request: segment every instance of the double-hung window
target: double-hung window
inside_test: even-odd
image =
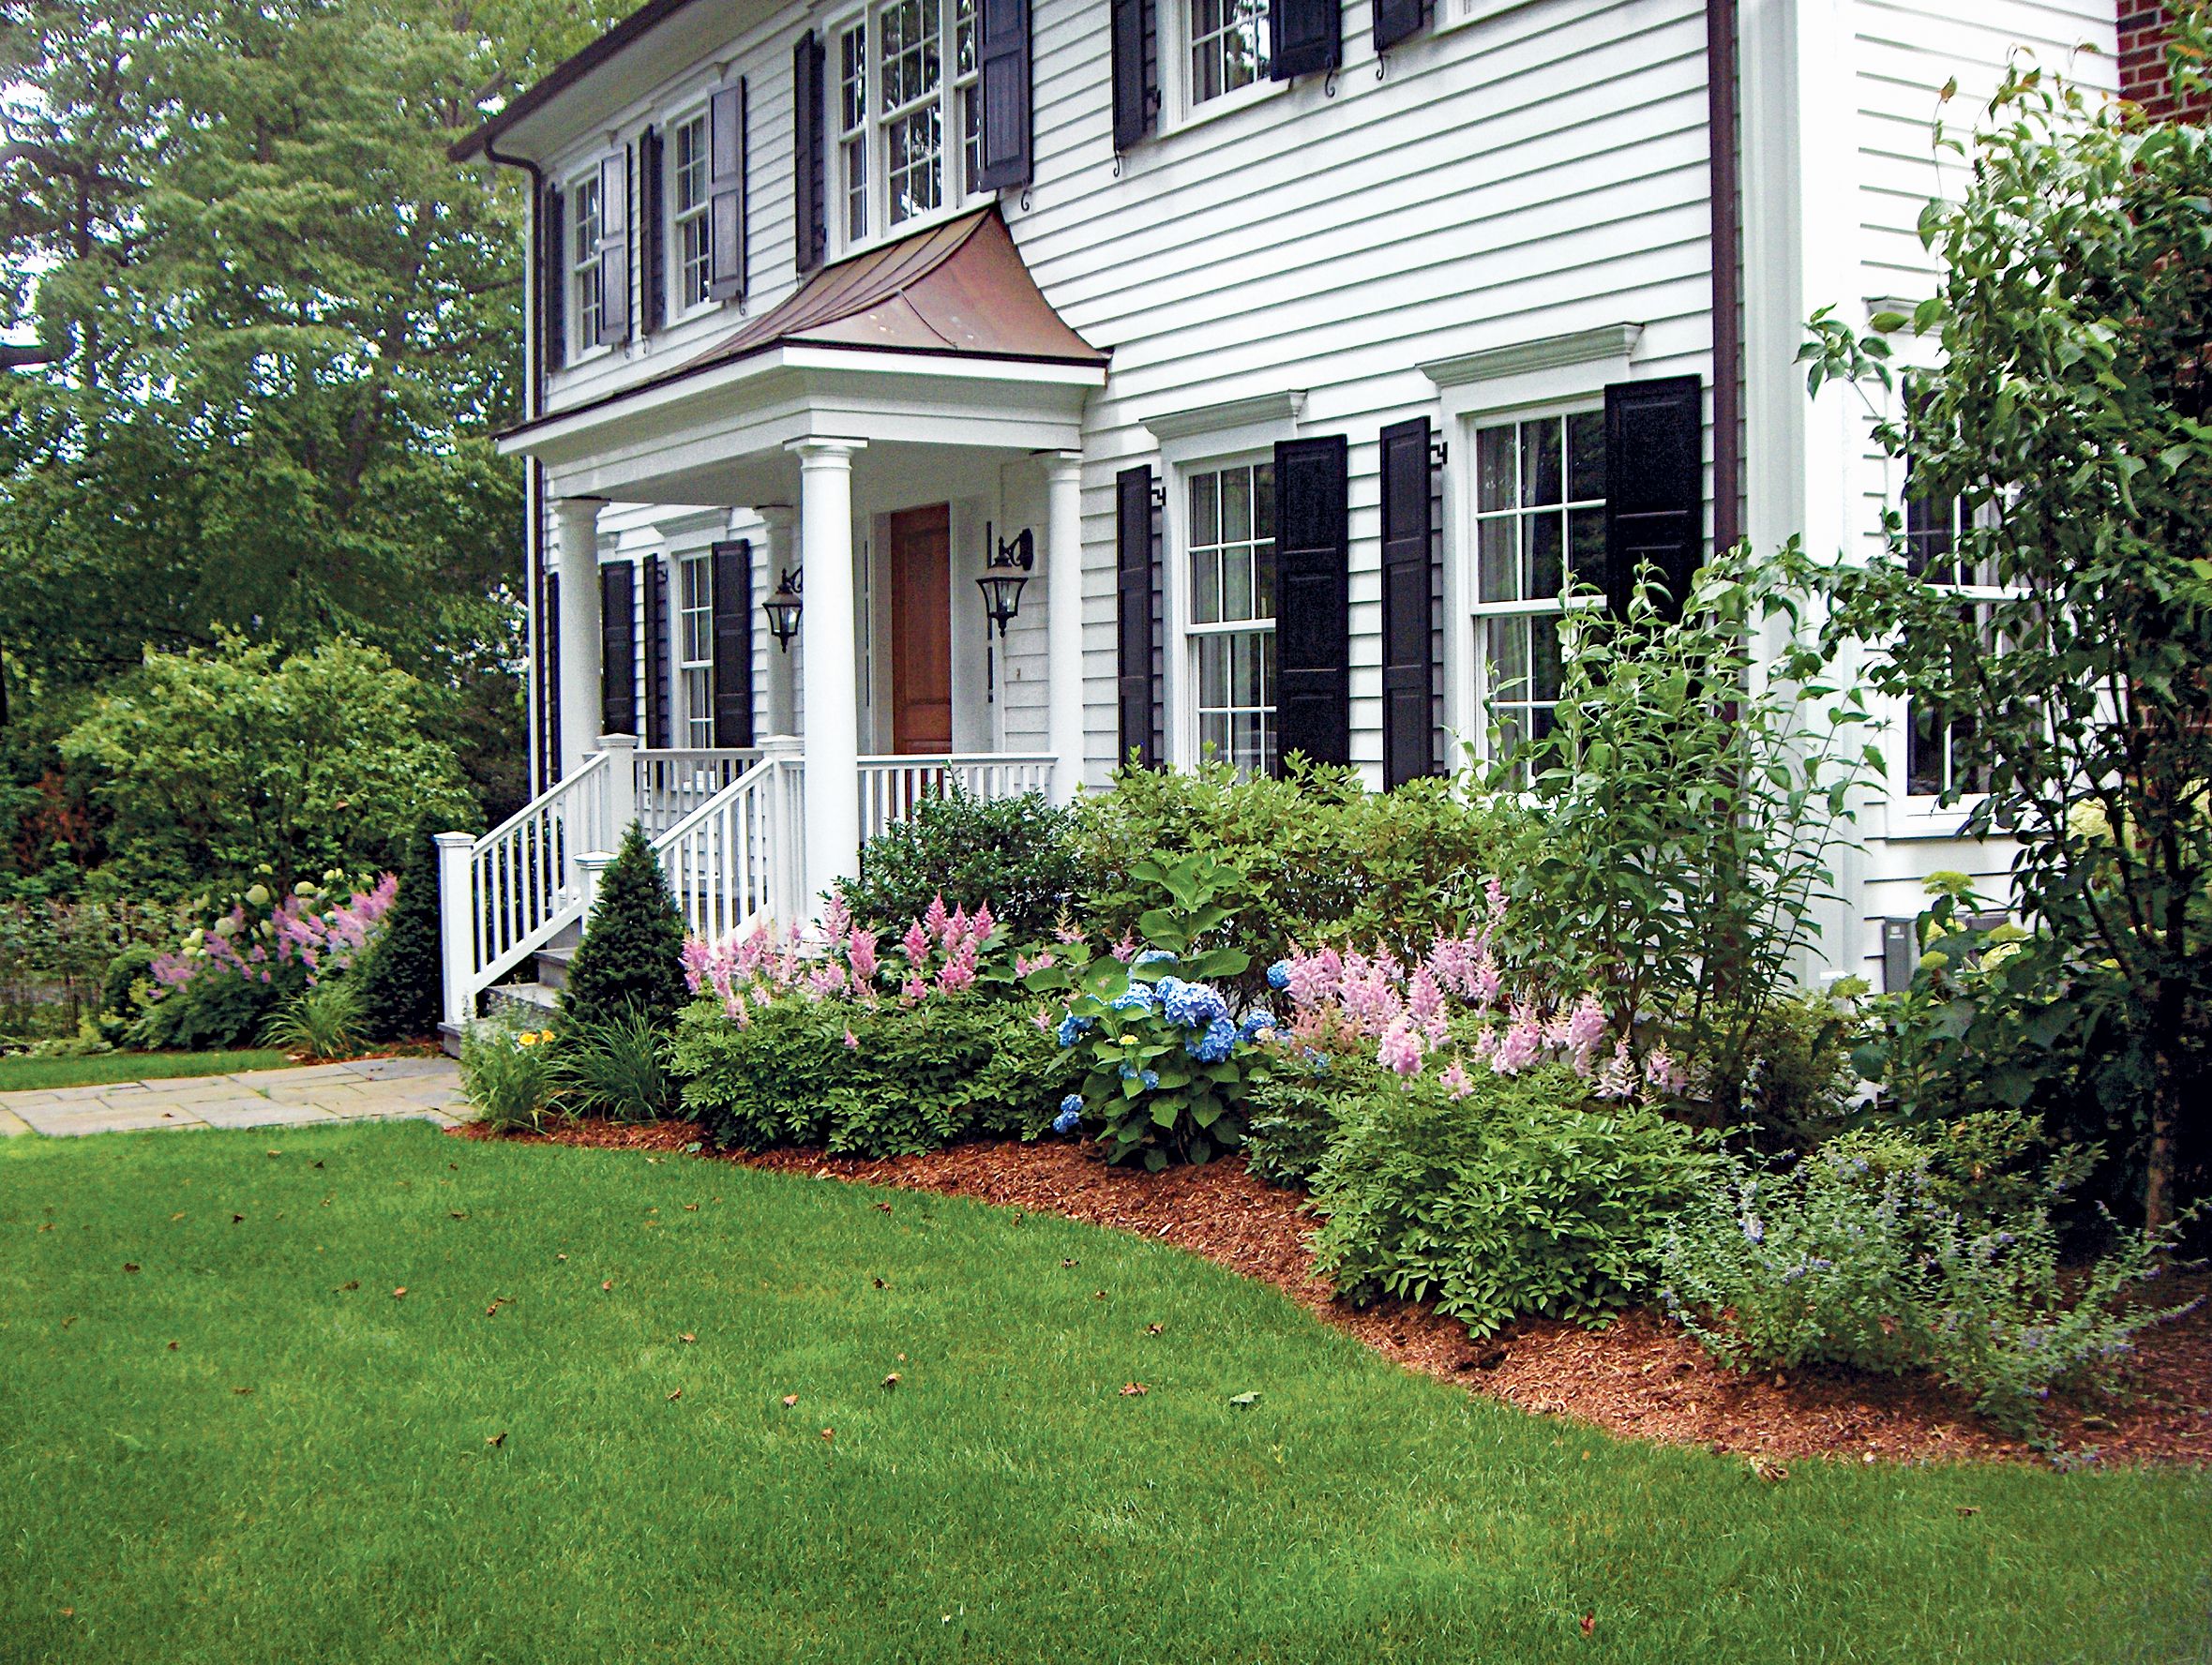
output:
[[[673,133],[673,153],[671,218],[675,241],[676,308],[679,312],[705,304],[709,300],[713,265],[708,121],[704,112],[678,123]]]
[[[1994,627],[1994,604],[2007,596],[1988,560],[1973,560],[1961,547],[1973,512],[1962,499],[1919,497],[1910,489],[1909,478],[1904,504],[1904,551],[1908,571],[1927,584],[1958,598],[1960,618],[1981,640],[1983,652],[1993,654],[2003,650]],[[1907,797],[1939,797],[1947,793],[1975,795],[1988,791],[1987,765],[1971,758],[1974,726],[1971,717],[1949,717],[1921,700],[1907,706],[1904,787]]]
[[[977,196],[981,125],[977,0],[885,0],[835,30],[834,138],[836,157],[835,219],[848,248],[880,232],[892,231]]]
[[[1559,691],[1562,628],[1571,585],[1603,582],[1605,555],[1605,441],[1603,412],[1595,410],[1497,423],[1476,428],[1473,602],[1478,695],[1493,715],[1505,757],[1520,741],[1548,734]]]
[[[1195,107],[1266,79],[1269,71],[1270,45],[1267,0],[1187,0],[1188,76],[1185,101]]]
[[[1274,467],[1271,459],[1222,465],[1189,473],[1186,538],[1190,589],[1188,633],[1194,663],[1197,736],[1201,753],[1232,764],[1246,775],[1272,772],[1275,756],[1276,643],[1274,630]]]
[[[714,746],[713,653],[714,640],[711,556],[703,554],[684,559],[680,564],[677,658],[686,744],[702,750]]]
[[[600,187],[596,170],[571,188],[570,200],[571,240],[569,268],[577,355],[591,351],[600,343],[603,302],[598,248],[602,233]]]

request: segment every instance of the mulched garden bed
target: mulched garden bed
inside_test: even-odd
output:
[[[1962,1400],[1929,1383],[1822,1370],[1745,1377],[1725,1370],[1671,1324],[1646,1310],[1628,1312],[1603,1332],[1552,1320],[1528,1320],[1488,1341],[1471,1341],[1461,1323],[1421,1304],[1392,1301],[1356,1310],[1314,1274],[1306,1238],[1316,1223],[1298,1194],[1263,1185],[1236,1159],[1156,1174],[1107,1166],[1095,1145],[994,1143],[961,1146],[925,1155],[872,1161],[792,1149],[722,1158],[774,1172],[934,1192],[1060,1215],[1162,1240],[1273,1285],[1392,1360],[1526,1410],[1574,1418],[1617,1434],[1751,1455],[1762,1473],[1779,1477],[1777,1461],[1812,1455],[1892,1462],[1986,1458],[2054,1460],[1981,1426]],[[2201,1465],[2212,1459],[2212,1302],[2139,1337],[2140,1383],[2129,1403],[2056,1407],[2049,1418],[2062,1463],[2159,1462]],[[585,1119],[519,1138],[587,1146],[678,1152],[700,1139],[687,1121],[632,1127]],[[2212,1289],[2212,1280],[2197,1275],[2159,1288],[2163,1305]]]

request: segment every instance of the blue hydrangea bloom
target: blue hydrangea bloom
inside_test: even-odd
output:
[[[1326,1073],[1330,1068],[1330,1059],[1327,1055],[1315,1048],[1309,1047],[1304,1050],[1303,1057],[1316,1075]]]
[[[1051,1123],[1054,1132],[1064,1135],[1077,1132],[1080,1128],[1083,1101],[1080,1095],[1071,1093],[1063,1099],[1059,1113]]]
[[[1216,1020],[1226,1016],[1226,1002],[1217,990],[1204,984],[1177,982],[1171,991],[1163,979],[1162,991],[1162,1009],[1170,1021],[1193,1029],[1202,1029]]]
[[[1063,1049],[1070,1048],[1093,1027],[1094,1019],[1069,1012],[1064,1016],[1058,1028],[1058,1043]]]
[[[1148,1068],[1142,1072],[1141,1079],[1143,1087],[1148,1089],[1157,1088],[1160,1083],[1160,1078],[1156,1071]]]
[[[1173,952],[1157,949],[1149,949],[1137,954],[1133,962],[1133,968],[1159,963],[1175,963],[1178,957]]]
[[[1185,1041],[1185,1050],[1201,1062],[1211,1064],[1226,1060],[1231,1055],[1239,1038],[1238,1028],[1225,1016],[1213,1018],[1203,1032]]]
[[[1062,1116],[1080,1113],[1085,1101],[1079,1093],[1070,1093],[1063,1098],[1060,1107],[1060,1112]]]
[[[1270,986],[1278,991],[1286,990],[1288,986],[1290,978],[1290,968],[1288,960],[1277,960],[1267,968],[1266,978]]]
[[[1272,1031],[1277,1027],[1275,1019],[1272,1012],[1263,1008],[1257,1008],[1247,1013],[1239,1029],[1241,1038],[1248,1042],[1264,1031]]]
[[[1133,1064],[1125,1060],[1119,1067],[1120,1077],[1124,1080],[1133,1080],[1138,1077],[1137,1068]]]
[[[1114,998],[1108,1004],[1113,1010],[1125,1012],[1134,1011],[1150,1012],[1153,1009],[1154,998],[1151,990],[1143,984],[1133,982],[1128,989]]]

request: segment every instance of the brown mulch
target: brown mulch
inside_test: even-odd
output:
[[[1773,1459],[1823,1456],[1885,1461],[2052,1458],[1983,1427],[1961,1398],[1925,1381],[1824,1370],[1743,1377],[1722,1367],[1680,1330],[1651,1311],[1630,1311],[1602,1332],[1554,1320],[1527,1320],[1487,1341],[1471,1340],[1461,1323],[1421,1304],[1392,1301],[1354,1309],[1314,1274],[1306,1238],[1316,1224],[1299,1194],[1265,1186],[1238,1159],[1155,1174],[1107,1166],[1094,1145],[997,1143],[965,1145],[925,1155],[873,1161],[786,1149],[731,1158],[767,1171],[940,1192],[1068,1217],[1164,1241],[1273,1285],[1392,1360],[1533,1413],[1566,1416],[1618,1434]],[[2201,1465],[2212,1459],[2212,1299],[2182,1318],[2140,1334],[2136,1390],[2127,1403],[2054,1406],[2048,1419],[2064,1461]],[[652,1151],[679,1151],[700,1139],[696,1126],[681,1122],[635,1127],[580,1120],[525,1139]],[[2195,1275],[2159,1287],[2162,1305],[2212,1291],[2212,1278]]]

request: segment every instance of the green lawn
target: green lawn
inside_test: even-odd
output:
[[[0,1161],[0,1647],[7,1660],[573,1660],[1377,1661],[2169,1660],[2204,1658],[2212,1627],[2212,1481],[2184,1475],[1793,1463],[1786,1482],[1761,1483],[1739,1460],[1615,1442],[1399,1372],[1267,1289],[1163,1246],[1049,1218],[633,1153],[469,1143],[409,1125],[8,1141]]]
[[[293,1060],[283,1052],[263,1049],[179,1053],[116,1052],[83,1058],[42,1058],[24,1057],[0,1058],[0,1092],[19,1090],[49,1090],[71,1087],[277,1069],[290,1066]]]

